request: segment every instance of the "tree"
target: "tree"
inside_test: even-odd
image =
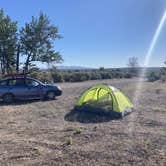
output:
[[[12,21],[9,16],[5,16],[3,11],[1,8],[0,13],[0,68],[3,74],[7,73],[11,73],[13,70],[19,72],[20,60],[20,56],[24,56],[25,58],[25,66],[24,64],[25,71],[28,71],[29,67],[29,66],[33,66],[35,65],[34,61],[41,61],[39,62],[50,64],[59,63],[63,60],[60,54],[54,50],[54,44],[55,40],[60,38],[62,37],[58,34],[58,30],[57,27],[51,24],[49,19],[46,15],[41,12],[38,18],[36,18],[32,17],[32,19],[30,23],[26,23],[24,27],[23,27],[19,31],[17,27],[17,22]]]
[[[104,67],[100,67],[99,70],[100,71],[104,71],[106,69]]]
[[[138,72],[139,63],[138,62],[138,58],[136,57],[131,57],[130,59],[129,57],[128,67],[130,68],[129,73],[132,73],[133,76],[136,76]]]
[[[138,58],[136,57],[133,57],[129,58],[129,60],[128,67],[135,68],[139,66],[138,63]]]
[[[54,47],[54,43],[55,39],[58,39],[62,37],[58,34],[58,30],[56,26],[50,24],[50,20],[49,19],[46,15],[41,12],[39,15],[39,17],[37,18],[32,17],[32,19],[30,23],[26,23],[24,28],[23,26],[20,31],[20,44],[21,54],[25,56],[26,56],[25,67],[24,65],[25,71],[28,71],[29,66],[34,62],[37,61],[44,62],[48,64],[56,62],[56,63],[60,63],[63,60],[59,52],[55,52]]]
[[[17,22],[12,22],[9,16],[5,16],[3,11],[1,8],[0,13],[0,66],[2,73],[2,74],[7,73],[13,72],[12,71],[13,66],[15,66],[16,62],[15,55],[16,51],[17,39]]]
[[[20,61],[20,44],[17,44],[17,48],[16,59],[16,72],[19,73],[19,69]]]

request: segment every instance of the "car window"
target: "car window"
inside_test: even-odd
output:
[[[26,80],[26,85],[29,86],[35,86],[35,87],[39,85],[39,83],[37,81],[29,79]]]
[[[3,80],[5,81],[0,81],[0,86],[6,86],[7,84],[7,80]]]
[[[11,79],[13,80],[9,80],[9,86],[24,86],[25,84],[23,79]]]

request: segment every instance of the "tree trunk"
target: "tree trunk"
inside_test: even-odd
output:
[[[2,75],[6,74],[5,73],[5,59],[3,54],[2,61]]]
[[[25,65],[25,73],[29,72],[28,71],[29,63],[31,55],[32,54],[28,54],[28,55]]]
[[[10,67],[8,58],[6,58],[6,70],[7,74],[11,74],[10,71]]]
[[[20,49],[20,45],[18,45],[17,50],[17,55],[16,59],[17,57],[16,62],[16,72],[19,73],[19,61]]]
[[[0,61],[1,63],[1,74],[3,74],[3,66],[2,57]]]

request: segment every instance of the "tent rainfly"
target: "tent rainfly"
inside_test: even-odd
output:
[[[86,110],[91,111],[89,110],[98,111],[102,111],[110,113],[113,116],[118,117],[122,117],[133,111],[133,105],[127,96],[126,96],[118,89],[112,86],[105,84],[100,84],[92,87],[85,91],[80,97],[76,103],[75,108],[80,110]]]

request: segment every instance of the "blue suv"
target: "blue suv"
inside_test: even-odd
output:
[[[7,78],[0,81],[0,97],[5,103],[9,103],[13,102],[14,99],[41,99],[43,98],[52,100],[56,97],[54,96],[60,96],[62,93],[62,89],[58,86],[53,85],[45,84],[35,79],[27,77],[22,77],[24,78],[18,77],[12,78]]]

